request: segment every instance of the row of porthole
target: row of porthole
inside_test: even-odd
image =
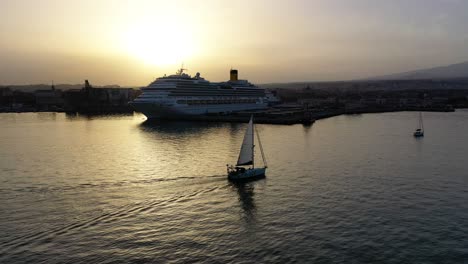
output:
[[[180,104],[187,104],[191,105],[196,104],[203,104],[201,105],[208,104],[230,104],[249,103],[255,103],[258,101],[254,99],[239,99],[237,100],[177,100],[177,103]]]

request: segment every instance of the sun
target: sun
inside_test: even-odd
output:
[[[177,65],[191,57],[194,52],[194,44],[193,37],[189,29],[184,27],[176,21],[167,20],[163,23],[146,21],[142,21],[131,26],[127,31],[125,36],[126,48],[128,53],[148,64],[159,66]]]

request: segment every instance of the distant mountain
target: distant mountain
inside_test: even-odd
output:
[[[417,70],[413,71],[394,74],[370,78],[367,80],[412,80],[435,79],[468,79],[468,61],[460,63],[446,66]]]

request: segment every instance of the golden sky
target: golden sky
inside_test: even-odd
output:
[[[446,0],[290,0],[239,0],[235,1],[211,0],[186,1],[140,0],[131,1],[113,0],[0,0],[0,84],[59,83],[82,83],[85,78],[98,85],[113,84],[137,86],[147,85],[154,77],[175,72],[183,62],[191,75],[200,72],[207,80],[218,81],[227,79],[230,67],[239,69],[240,77],[255,83],[342,80],[380,75],[459,62],[468,59],[468,14],[468,1]]]

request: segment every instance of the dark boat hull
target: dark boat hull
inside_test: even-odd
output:
[[[235,171],[228,173],[228,179],[233,181],[246,180],[262,178],[265,178],[266,168],[255,168],[253,169],[246,169],[245,171],[241,172],[237,172]]]

